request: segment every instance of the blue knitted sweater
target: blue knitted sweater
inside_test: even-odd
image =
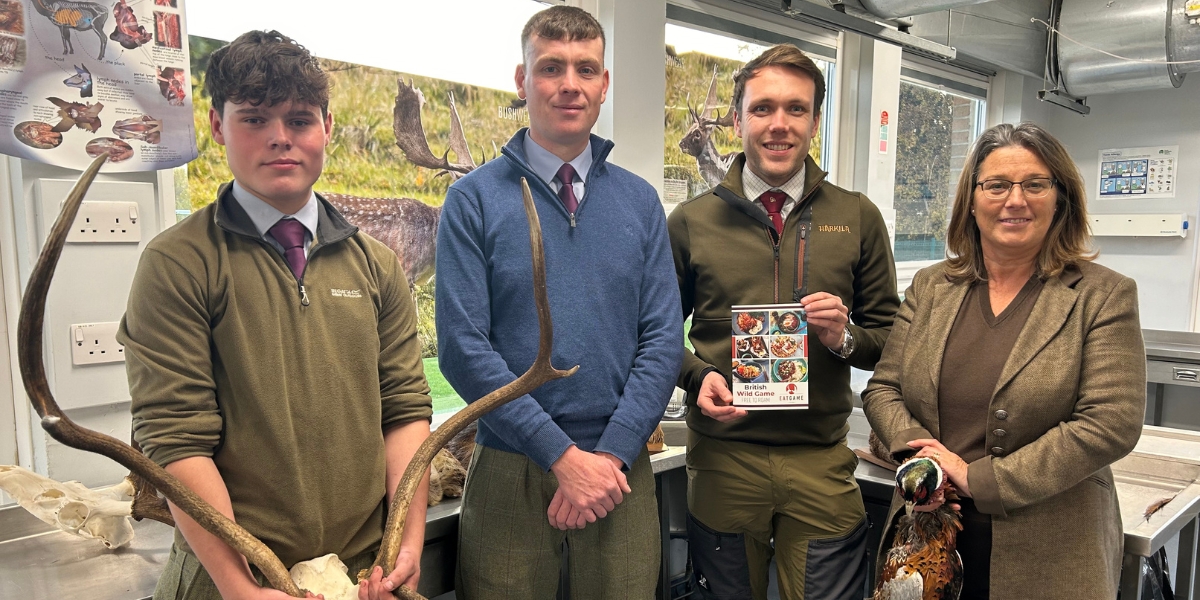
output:
[[[456,391],[469,403],[514,380],[532,364],[537,354],[539,334],[534,303],[529,229],[523,207],[520,178],[527,178],[541,222],[546,259],[548,296],[554,328],[553,364],[559,368],[581,367],[574,376],[551,382],[481,418],[477,442],[492,448],[525,454],[546,470],[574,443],[582,450],[610,452],[630,466],[659,421],[676,382],[682,359],[682,313],[663,209],[653,188],[637,176],[605,161],[614,144],[592,135],[592,162],[574,222],[551,188],[528,167],[522,144],[526,130],[522,129],[505,146],[501,155],[451,185],[442,212],[437,245],[436,318],[440,368]]]

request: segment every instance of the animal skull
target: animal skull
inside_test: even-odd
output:
[[[109,548],[118,548],[130,542],[135,537],[130,516],[134,487],[127,478],[117,485],[103,490],[92,490],[75,481],[61,483],[17,466],[0,465],[0,488],[17,500],[18,504],[44,522],[66,532],[86,538],[98,538]]]
[[[289,574],[297,586],[314,594],[323,596],[327,600],[358,600],[358,586],[352,582],[348,573],[348,568],[335,554],[331,553],[321,557],[297,563],[289,570]]]

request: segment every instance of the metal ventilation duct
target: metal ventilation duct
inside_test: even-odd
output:
[[[877,16],[890,19],[925,14],[970,5],[983,3],[990,0],[858,0],[864,10]],[[851,4],[856,0],[852,0],[846,4]]]
[[[1076,97],[1110,93],[1179,87],[1187,72],[1200,71],[1200,64],[1170,65],[1164,63],[1200,59],[1200,25],[1190,24],[1184,13],[1185,0],[1115,0],[1108,2],[1081,0],[1063,0],[1058,27],[1061,33],[1079,42],[1075,43],[1060,36],[1057,41],[1060,73],[1067,92]],[[1081,43],[1125,58],[1151,62],[1137,62],[1115,58],[1085,47]]]
[[[1047,29],[1042,25],[1031,22],[1031,18],[1050,20],[1051,0],[1006,0],[1002,2],[989,2],[946,11],[915,16],[909,33],[954,48],[959,52],[957,62],[972,69],[974,65],[985,65],[992,71],[999,68],[1038,78],[1043,77],[1046,61]]]

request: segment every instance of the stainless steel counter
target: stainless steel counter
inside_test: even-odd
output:
[[[1144,329],[1143,334],[1146,350],[1147,358],[1178,362],[1187,362],[1200,363],[1200,334],[1187,332]]]
[[[134,524],[135,538],[128,547],[109,551],[98,541],[86,540],[52,529],[18,506],[0,509],[0,599],[40,600],[80,597],[84,590],[90,600],[138,600],[150,597],[166,561],[173,538],[173,529],[149,520]],[[452,589],[456,556],[459,500],[453,499],[427,509],[426,544],[422,559],[421,593],[430,598]],[[656,474],[684,466],[685,447],[679,444],[652,456],[651,463]]]
[[[172,530],[156,522],[135,523],[136,537],[130,547],[114,551],[105,550],[101,544],[52,530],[18,507],[0,509],[0,598],[38,599],[73,597],[86,588],[88,597],[97,600],[139,600],[150,596],[166,559],[172,539]],[[1200,506],[1200,433],[1147,426],[1134,452],[1113,466],[1125,531],[1126,577],[1122,587],[1135,594],[1141,562],[1178,534],[1180,538],[1180,568],[1175,574],[1177,597],[1186,598],[1200,586],[1197,570],[1197,517]],[[459,500],[451,500],[429,509],[426,528],[426,546],[422,561],[422,593],[430,598],[452,589],[457,543]],[[685,465],[686,426],[681,422],[664,423],[668,450],[651,456],[652,469],[660,478],[659,495],[678,495],[685,482],[680,477],[667,489],[668,479],[660,476]],[[867,501],[886,504],[894,491],[894,473],[862,460],[854,472]],[[847,440],[850,448],[866,448],[869,426],[859,408],[850,417],[851,430]],[[1174,499],[1148,520],[1142,516],[1146,505],[1174,495]],[[665,532],[676,519],[667,507],[660,517]]]

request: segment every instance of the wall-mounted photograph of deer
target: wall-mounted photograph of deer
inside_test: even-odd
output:
[[[717,150],[713,137],[714,130],[732,127],[734,108],[731,102],[723,115],[718,112],[719,101],[717,92],[718,78],[717,66],[714,66],[711,79],[703,106],[698,110],[688,102],[688,111],[693,124],[678,143],[679,147],[685,154],[694,157],[701,175],[708,187],[714,187],[722,181],[737,151],[733,151],[722,153]]]
[[[415,301],[423,358],[433,391],[435,410],[449,410],[464,404],[441,377],[436,364],[437,349],[434,320],[436,233],[447,188],[457,179],[500,153],[498,148],[527,122],[527,112],[513,105],[516,91],[498,90],[338,61],[319,59],[330,80],[330,110],[336,122],[317,193],[332,203],[352,224],[392,249],[402,264]],[[196,211],[216,197],[217,187],[233,178],[222,158],[224,150],[207,135],[198,135],[199,157],[187,166],[187,184],[178,193]],[[204,80],[209,54],[225,42],[191,35],[189,42],[194,85]],[[192,89],[196,122],[206,122],[210,103],[199,85]]]
[[[356,585],[343,575],[346,569],[335,556],[328,556],[294,565],[290,574],[281,561],[265,544],[210,505],[134,447],[112,437],[77,425],[63,412],[50,391],[44,365],[44,317],[48,291],[70,227],[88,189],[108,157],[102,154],[89,166],[65,200],[32,273],[23,299],[18,324],[18,358],[24,387],[46,433],[66,446],[106,456],[129,469],[137,493],[131,510],[135,519],[148,518],[175,525],[165,505],[167,499],[208,531],[241,554],[262,573],[273,588],[294,597],[304,597],[308,591],[330,598],[356,597]],[[533,268],[534,297],[540,337],[537,359],[521,377],[476,401],[437,428],[419,447],[396,488],[375,566],[389,567],[395,564],[409,506],[414,499],[415,492],[436,454],[461,430],[491,410],[528,393],[550,381],[572,375],[579,367],[557,370],[550,363],[553,338],[552,323],[546,291],[545,259],[538,216],[527,184],[522,179],[524,207],[528,222]],[[412,600],[426,600],[419,592],[401,586],[396,592],[400,597]],[[336,575],[295,582],[294,576],[315,571]],[[357,575],[361,581],[371,569]],[[310,569],[306,563],[318,563]]]
[[[373,198],[349,194],[323,193],[324,197],[336,206],[350,222],[394,251],[400,259],[411,287],[428,284],[434,273],[437,228],[442,208],[410,198]],[[450,125],[448,147],[440,158],[432,153],[421,117],[421,110],[425,102],[424,96],[411,80],[407,83],[400,78],[393,113],[393,129],[398,147],[411,164],[436,171],[434,177],[445,176],[454,181],[478,166],[470,152],[452,91],[448,93]],[[452,152],[456,162],[448,160]],[[487,160],[481,153],[480,160]]]

